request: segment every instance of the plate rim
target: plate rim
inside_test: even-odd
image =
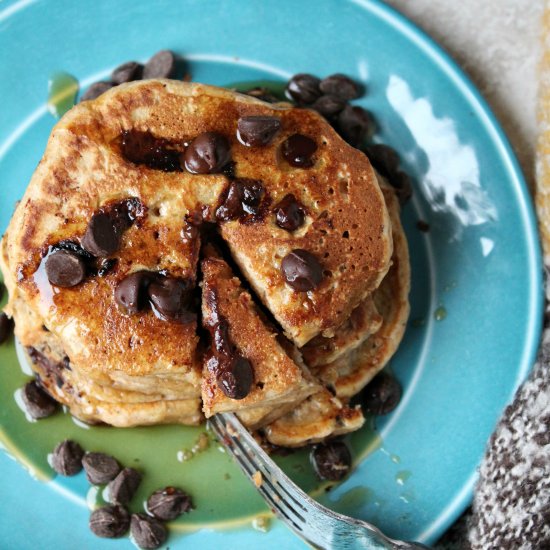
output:
[[[527,245],[528,277],[531,288],[530,298],[531,320],[530,325],[526,330],[522,357],[515,382],[507,398],[507,403],[511,402],[519,387],[527,378],[535,363],[542,333],[544,296],[543,279],[543,262],[540,237],[534,203],[526,178],[508,137],[489,103],[465,71],[445,48],[414,22],[395,8],[379,0],[348,0],[348,2],[377,15],[400,33],[409,39],[448,76],[475,110],[475,116],[480,121],[498,150],[498,155],[510,177],[515,197],[518,201],[520,214],[523,224],[521,228]],[[478,480],[481,461],[451,502],[445,507],[434,521],[422,531],[418,538],[420,542],[434,543],[448,530],[473,500],[475,486]],[[495,425],[495,430],[502,417],[503,409]],[[486,444],[482,459],[485,455],[487,448]]]

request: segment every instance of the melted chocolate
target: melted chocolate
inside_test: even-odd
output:
[[[218,299],[216,290],[205,284],[203,290],[203,297],[210,312],[209,318],[205,319],[205,324],[210,334],[212,343],[211,350],[211,355],[207,362],[209,369],[213,370],[215,375],[218,386],[230,399],[243,399],[250,393],[254,379],[254,372],[250,361],[241,355],[232,341],[229,334],[229,325],[224,316],[219,313]]]
[[[148,131],[145,132],[136,130],[126,130],[121,133],[119,140],[121,152],[124,157],[131,162],[138,165],[144,165],[149,168],[169,172],[178,172],[182,171],[180,163],[180,155],[183,149],[183,145],[176,144],[162,138],[158,138]]]

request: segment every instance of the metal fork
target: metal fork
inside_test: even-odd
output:
[[[287,477],[258,444],[233,413],[221,413],[209,419],[210,425],[223,445],[236,461],[247,476],[254,484],[273,512],[291,528],[297,535],[316,548],[325,549],[411,550],[416,549],[427,549],[428,547],[418,543],[393,540],[387,537],[376,527],[366,522],[337,513],[319,504],[302,491],[294,482]]]

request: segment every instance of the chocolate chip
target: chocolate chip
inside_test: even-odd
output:
[[[108,505],[94,510],[90,516],[89,522],[89,526],[91,530],[96,536],[104,538],[117,538],[123,536],[128,530],[130,523],[130,516],[124,507],[119,505]]]
[[[342,441],[330,441],[326,443],[315,445],[312,450],[310,457],[311,462],[317,474],[321,479],[333,481],[340,481],[350,470],[352,461],[350,452],[347,446]]]
[[[121,153],[126,159],[135,164],[148,166],[148,168],[160,170],[167,172],[181,171],[180,160],[179,162],[180,152],[173,145],[166,140],[156,137],[149,132],[143,132],[136,130],[126,130],[121,133],[120,140]]]
[[[151,305],[156,315],[164,320],[175,321],[181,323],[187,323],[193,321],[196,317],[194,313],[190,310],[191,304],[191,285],[186,281],[182,279],[170,277],[163,277],[151,282],[148,288],[148,293]]]
[[[406,173],[401,171],[398,171],[391,175],[389,179],[390,184],[395,188],[396,194],[399,200],[400,204],[404,204],[411,198],[412,194],[412,187],[410,177]]]
[[[84,452],[81,446],[77,443],[71,440],[65,440],[57,445],[52,454],[51,463],[53,469],[59,474],[65,476],[74,476],[82,470],[82,459]]]
[[[64,250],[69,252],[81,258],[84,262],[86,264],[93,262],[94,256],[84,249],[82,247],[80,243],[72,240],[64,240],[57,243],[51,247],[49,252],[60,250]]]
[[[162,521],[170,521],[185,513],[189,512],[192,508],[192,502],[190,497],[186,493],[179,489],[174,487],[168,487],[155,491],[147,500],[146,508],[149,514]]]
[[[304,292],[315,289],[322,280],[322,268],[316,257],[312,254],[305,250],[299,249],[294,249],[282,259],[281,269],[286,282],[295,290],[300,292]]]
[[[0,345],[7,341],[9,337],[12,332],[13,326],[13,320],[9,317],[3,312],[0,312]]]
[[[230,161],[230,146],[228,141],[223,135],[213,132],[205,132],[196,137],[189,145],[183,155],[184,165],[188,172],[195,174],[206,174],[219,172]]]
[[[119,282],[115,290],[115,301],[125,314],[131,315],[135,314],[145,307],[147,298],[146,290],[153,276],[150,271],[138,271],[129,275]]]
[[[312,104],[321,94],[319,86],[321,81],[317,78],[309,74],[300,73],[293,76],[288,83],[285,92],[286,96],[290,99],[295,101],[299,104]]]
[[[102,81],[91,84],[87,91],[84,93],[80,99],[80,102],[89,100],[93,100],[95,99],[113,87],[115,85],[111,82]]]
[[[229,186],[226,197],[221,206],[216,211],[216,218],[222,221],[226,221],[238,218],[244,214],[242,203],[242,193],[241,184],[235,181],[232,181]]]
[[[113,258],[106,259],[102,259],[98,267],[97,274],[100,277],[104,277],[113,271],[117,263],[117,259]]]
[[[164,78],[171,78],[174,76],[176,64],[174,54],[168,50],[161,50],[148,60],[143,69],[143,79]]]
[[[109,256],[115,252],[120,248],[121,240],[121,233],[113,216],[103,212],[100,212],[93,215],[88,224],[86,231],[81,240],[82,247],[95,256],[100,258]]]
[[[342,137],[351,145],[355,147],[359,146],[364,140],[372,128],[374,124],[372,117],[366,110],[358,106],[347,105],[338,116],[337,123],[337,129]]]
[[[331,119],[345,108],[346,102],[336,96],[332,95],[323,95],[316,100],[311,106],[312,110],[313,109],[326,118]]]
[[[64,250],[56,250],[48,255],[45,264],[45,269],[47,277],[51,284],[61,287],[72,287],[77,285],[83,281],[86,275],[86,270],[84,262],[79,256]]]
[[[400,384],[395,377],[383,372],[377,375],[366,387],[362,393],[363,410],[368,413],[379,415],[383,415],[387,414],[395,409],[399,403],[402,393],[402,389]]]
[[[399,158],[397,152],[392,148],[383,144],[375,144],[366,147],[364,151],[372,165],[383,177],[388,177],[397,171],[399,163]]]
[[[246,146],[251,146],[255,147],[268,145],[281,128],[281,122],[277,117],[267,116],[247,116],[239,119],[237,125],[237,136],[240,142]]]
[[[119,66],[112,71],[111,78],[112,82],[116,84],[120,84],[138,80],[142,77],[143,71],[143,65],[134,61],[129,61]]]
[[[142,480],[142,476],[139,472],[132,468],[125,468],[118,473],[118,474],[108,485],[109,502],[126,505],[130,502],[137,490]]]
[[[312,156],[317,149],[317,145],[315,141],[309,137],[301,134],[293,134],[283,142],[281,148],[284,159],[293,167],[306,168],[313,166],[314,162]]]
[[[430,224],[424,220],[418,220],[416,224],[417,229],[422,232],[426,232],[425,233],[430,231]]]
[[[260,205],[265,192],[263,184],[260,180],[255,180],[247,178],[238,178],[230,182],[226,197],[221,206],[216,210],[216,218],[222,221],[226,221],[239,218],[247,214],[254,215],[259,215]]]
[[[50,395],[49,396],[35,380],[29,382],[23,387],[22,394],[22,399],[25,405],[26,410],[31,417],[35,419],[40,419],[48,417],[57,411],[58,407],[58,404]]]
[[[214,328],[213,335],[214,346],[217,352],[224,355],[229,356],[233,353],[233,346],[230,339],[229,334],[229,326],[228,321],[222,318],[216,324]]]
[[[276,224],[283,229],[290,231],[294,231],[303,225],[305,217],[304,207],[299,203],[293,194],[287,194],[277,205],[274,210],[276,218]]]
[[[264,87],[257,87],[250,89],[243,92],[242,93],[269,103],[276,103],[280,101],[280,99],[271,93],[269,89]]]
[[[167,528],[161,522],[154,518],[147,516],[144,514],[132,514],[130,525],[130,533],[135,542],[140,548],[147,549],[157,549],[165,542],[168,536]]]
[[[345,75],[341,74],[334,74],[327,77],[320,82],[319,87],[322,92],[326,94],[330,94],[339,98],[345,101],[347,101],[358,98],[361,94],[361,87],[351,79]]]
[[[116,459],[106,454],[98,452],[88,452],[83,457],[82,462],[88,481],[95,485],[108,483],[117,476],[121,469],[120,465]]]
[[[225,395],[230,398],[239,400],[245,398],[250,392],[254,378],[254,373],[251,363],[244,357],[238,355],[229,362],[223,366],[217,375],[217,381],[218,385]]]

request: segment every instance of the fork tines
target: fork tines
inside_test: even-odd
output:
[[[298,494],[299,490],[293,490],[293,483],[268,456],[232,413],[222,413],[209,419],[210,424],[224,446],[232,454],[243,471],[253,482],[274,513],[282,517],[285,522],[303,537],[303,528],[306,521],[307,509],[304,503],[298,500],[308,496]]]

